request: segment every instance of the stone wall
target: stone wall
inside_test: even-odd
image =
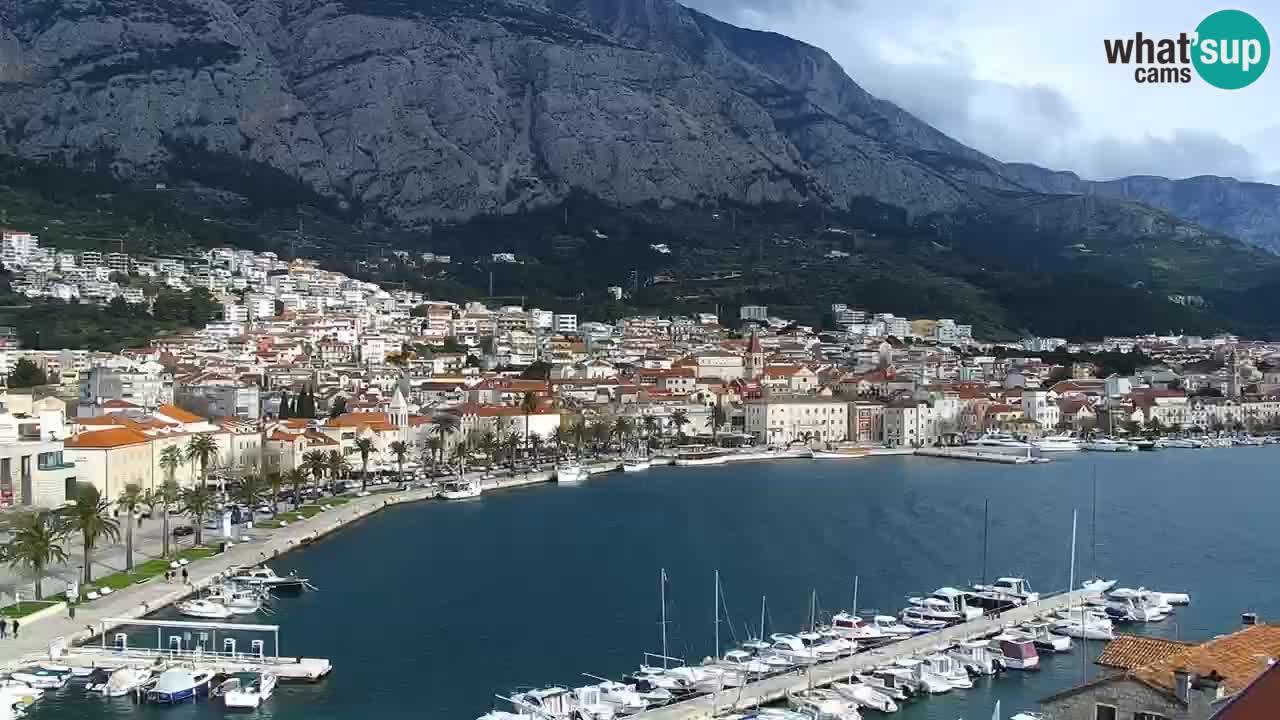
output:
[[[1098,704],[1112,705],[1117,708],[1117,720],[1132,720],[1134,712],[1150,712],[1162,714],[1169,720],[1207,720],[1203,718],[1194,718],[1188,715],[1186,708],[1169,697],[1133,680],[1117,680],[1089,688],[1041,705],[1045,720],[1095,720],[1095,709]]]

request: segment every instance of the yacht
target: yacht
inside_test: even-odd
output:
[[[106,697],[120,697],[129,695],[147,685],[151,682],[153,674],[149,669],[130,667],[126,666],[118,669],[111,673],[106,680],[99,688],[99,692]]]
[[[776,668],[766,663],[747,650],[732,650],[727,652],[719,662],[720,666],[736,671],[748,677],[764,675],[776,671]]]
[[[1080,584],[1082,589],[1091,592],[1104,593],[1111,590],[1117,584],[1117,580],[1113,579],[1109,580],[1101,578],[1093,578]]]
[[[1001,660],[1006,668],[1017,670],[1035,670],[1039,668],[1039,656],[1035,645],[1032,640],[1007,634],[1002,634],[996,636],[989,641],[989,646],[993,652],[998,653]]]
[[[292,592],[301,591],[307,584],[307,579],[298,577],[293,571],[287,576],[281,576],[269,567],[262,566],[253,568],[234,568],[230,570],[229,579],[237,583],[264,588],[276,592]]]
[[[698,447],[679,450],[676,456],[675,465],[680,466],[696,466],[724,464],[727,460],[727,453],[719,448]]]
[[[1110,438],[1097,438],[1086,442],[1082,445],[1082,449],[1087,451],[1104,452],[1129,452],[1138,450],[1135,446],[1130,443]]]
[[[899,621],[897,617],[886,615],[877,615],[873,617],[871,627],[877,631],[897,638],[906,637],[913,635],[918,634],[919,630],[908,626]]]
[[[1006,631],[1012,637],[1024,637],[1033,641],[1037,648],[1053,652],[1069,652],[1072,648],[1072,643],[1070,638],[1061,634],[1053,634],[1051,622],[1028,622],[1018,629]]]
[[[195,618],[220,620],[229,618],[233,613],[230,609],[220,603],[205,599],[191,599],[177,604],[176,608],[182,615]]]
[[[1032,447],[1030,444],[1019,440],[1013,436],[1005,433],[987,433],[974,440],[967,442],[967,445],[979,447],[991,447],[1027,450]]]
[[[172,668],[162,672],[154,684],[146,693],[146,697],[149,701],[167,704],[177,703],[203,695],[208,694],[212,675],[211,671],[203,669]]]
[[[895,699],[881,690],[867,683],[859,681],[848,683],[837,682],[832,684],[832,690],[842,697],[856,704],[860,707],[874,710],[884,713],[895,713],[899,708]]]
[[[1127,594],[1119,596],[1112,594],[1112,599],[1105,605],[1104,609],[1107,615],[1114,620],[1140,622],[1158,622],[1166,619],[1172,611],[1172,607],[1164,602],[1162,598],[1157,598],[1140,591],[1132,595]]]
[[[612,720],[616,712],[614,704],[603,701],[602,692],[597,685],[589,685],[574,689],[570,697],[570,702],[572,709],[570,717],[581,718],[581,720]]]
[[[1112,622],[1104,616],[1100,618],[1091,613],[1082,613],[1078,611],[1071,611],[1068,617],[1061,617],[1052,623],[1052,632],[1072,638],[1091,640],[1109,641],[1115,639]]]
[[[948,621],[939,619],[932,617],[926,610],[919,608],[907,608],[902,611],[902,623],[907,627],[916,629],[918,631],[930,631],[942,629],[950,624]]]
[[[853,640],[870,643],[882,642],[894,639],[895,635],[867,622],[860,616],[846,612],[841,612],[834,615],[828,628],[832,632]],[[911,634],[908,630],[905,634]]]
[[[817,663],[822,658],[816,650],[808,646],[799,638],[794,635],[782,633],[776,633],[770,636],[773,641],[772,650],[776,653],[790,660],[795,664],[808,665]]]
[[[1169,593],[1152,591],[1141,588],[1135,590],[1130,588],[1119,588],[1107,593],[1110,598],[1120,600],[1127,598],[1144,599],[1150,599],[1162,606],[1167,606],[1168,611],[1172,611],[1172,605],[1186,605],[1190,603],[1189,595],[1185,593]]]
[[[462,500],[476,498],[482,494],[481,483],[477,480],[452,480],[445,483],[440,494],[441,497],[447,500]]]
[[[985,640],[962,641],[949,649],[948,654],[965,668],[969,673],[977,675],[993,675],[1000,669]]]
[[[277,683],[277,678],[272,672],[262,672],[246,686],[242,683],[238,688],[232,689],[223,694],[224,705],[230,709],[255,709],[272,696]]]
[[[606,680],[596,686],[600,693],[601,702],[612,705],[616,715],[629,715],[646,710],[654,704],[639,693],[633,685]]]
[[[1031,590],[1026,580],[1019,577],[1001,577],[989,585],[974,584],[974,589],[984,593],[989,597],[992,596],[1018,606],[1038,601],[1039,594]]]
[[[944,679],[953,689],[970,689],[974,686],[966,668],[948,655],[940,652],[922,657],[922,665]]]
[[[556,482],[565,484],[577,483],[585,480],[588,475],[585,469],[579,463],[566,463],[556,466]]]
[[[624,472],[639,472],[650,469],[652,460],[648,457],[637,457],[633,456],[625,459],[623,465]]]
[[[926,597],[909,597],[908,602],[915,608],[925,611],[928,617],[949,622],[960,622],[980,618],[983,614],[982,608],[970,606],[967,599],[967,593],[951,587],[943,587]]]
[[[205,599],[210,602],[224,606],[232,614],[251,614],[261,610],[263,597],[261,591],[253,588],[241,587],[228,583],[221,588],[221,590],[210,595]]]
[[[908,671],[919,684],[922,690],[929,694],[941,694],[949,692],[953,689],[953,685],[945,678],[927,668],[921,660],[914,658],[903,658],[896,661],[895,665],[904,670]]]
[[[1078,438],[1068,435],[1055,435],[1042,438],[1032,443],[1034,447],[1042,452],[1065,452],[1078,451],[1082,449],[1082,443]]]
[[[789,703],[792,709],[813,720],[862,720],[856,703],[832,691],[814,689],[788,695]]]

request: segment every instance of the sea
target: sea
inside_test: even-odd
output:
[[[769,632],[798,631],[808,624],[815,595],[819,616],[854,607],[864,611],[896,612],[911,595],[1011,574],[1025,577],[1041,593],[1066,589],[1071,569],[1074,516],[1076,580],[1101,575],[1127,586],[1190,593],[1193,601],[1163,622],[1129,627],[1128,631],[1197,641],[1238,629],[1242,612],[1257,612],[1263,621],[1280,616],[1280,534],[1275,531],[1280,498],[1280,449],[1268,447],[1058,455],[1044,466],[1014,466],[910,457],[782,461],[598,475],[577,486],[544,485],[488,494],[471,502],[423,502],[384,511],[274,562],[277,572],[298,571],[320,589],[274,603],[275,615],[245,620],[279,624],[282,655],[330,658],[333,674],[317,684],[283,685],[256,715],[277,720],[475,719],[517,688],[586,684],[585,673],[617,679],[662,647],[662,594],[666,599],[667,654],[696,662],[715,652],[716,572],[722,587],[721,652],[759,630],[763,596]],[[1075,652],[1043,657],[1043,670],[982,679],[974,689],[914,700],[895,716],[904,720],[987,720],[1000,699],[1005,718],[1100,672],[1091,662],[1102,645],[1077,641]],[[88,696],[74,685],[50,695],[28,716],[34,720],[109,718],[200,720],[231,715],[215,702],[160,708]]]

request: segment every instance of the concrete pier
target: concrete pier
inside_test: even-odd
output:
[[[1020,465],[1049,463],[1052,459],[1045,457],[1039,457],[966,447],[962,448],[921,448],[916,450],[914,454],[918,456],[953,459]]]
[[[994,636],[1006,629],[1034,619],[1039,616],[1083,602],[1087,594],[1084,590],[1056,595],[1026,606],[1004,612],[998,619],[982,618],[906,639],[848,657],[752,682],[739,688],[732,688],[636,714],[630,717],[646,720],[697,720],[708,719],[727,712],[739,711],[783,700],[791,693],[846,680],[853,674],[891,663],[898,659],[936,651],[939,647],[970,640]]]

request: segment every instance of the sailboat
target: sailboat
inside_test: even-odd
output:
[[[1110,621],[1104,618],[1098,618],[1094,613],[1086,614],[1085,604],[1082,600],[1077,613],[1068,608],[1066,617],[1054,622],[1052,626],[1052,633],[1059,635],[1081,639],[1108,640],[1114,639]],[[1068,588],[1074,587],[1076,537],[1077,533],[1077,513],[1073,510],[1073,517],[1070,578]]]

